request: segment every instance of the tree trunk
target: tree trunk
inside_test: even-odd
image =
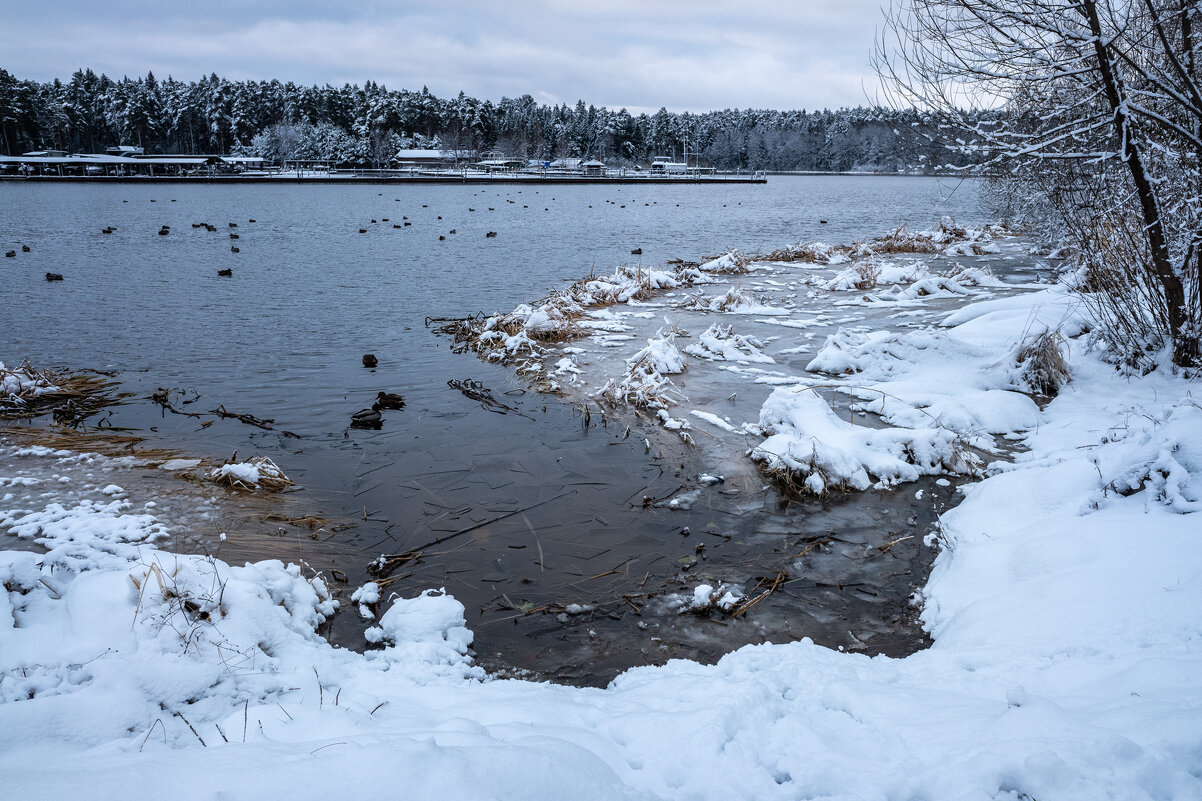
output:
[[[1149,248],[1153,272],[1161,284],[1165,300],[1174,364],[1181,367],[1199,366],[1199,332],[1187,325],[1186,304],[1183,282],[1172,268],[1156,194],[1145,170],[1139,149],[1134,140],[1134,131],[1126,104],[1125,88],[1105,45],[1095,0],[1084,0],[1080,9],[1088,22],[1105,94],[1113,113],[1114,126],[1122,144],[1122,159],[1128,166],[1141,208],[1146,240]]]

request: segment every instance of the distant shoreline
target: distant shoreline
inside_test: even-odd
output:
[[[742,176],[638,177],[634,176],[612,177],[565,176],[560,177],[515,174],[511,175],[426,175],[380,177],[376,176],[318,176],[290,177],[269,175],[257,176],[80,176],[0,176],[0,181],[10,182],[127,184],[131,183],[226,184],[372,184],[376,185],[391,184],[633,184],[766,184],[768,179],[762,177]]]

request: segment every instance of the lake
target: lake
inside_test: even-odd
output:
[[[982,222],[975,185],[921,177],[774,177],[765,185],[468,186],[117,184],[46,185],[0,182],[0,249],[19,252],[0,263],[0,359],[11,366],[26,357],[39,367],[107,369],[137,398],[111,412],[106,423],[135,430],[151,444],[219,461],[233,453],[270,455],[305,489],[284,500],[291,512],[319,514],[339,524],[316,541],[291,532],[279,538],[250,518],[192,521],[195,536],[211,543],[221,531],[244,532],[243,544],[227,543],[221,556],[301,558],[342,571],[344,607],[332,634],[340,643],[361,644],[361,625],[346,600],[373,558],[449,537],[392,577],[389,589],[407,596],[441,585],[465,603],[482,663],[573,682],[602,683],[626,666],[680,656],[710,659],[745,642],[804,637],[839,645],[852,619],[878,652],[902,654],[924,643],[905,611],[910,588],[921,582],[931,555],[897,549],[895,563],[866,580],[877,589],[850,595],[841,588],[857,584],[834,565],[890,519],[913,515],[932,520],[935,507],[898,494],[875,502],[784,502],[773,493],[735,499],[720,494],[684,513],[643,507],[639,499],[669,494],[696,465],[651,454],[620,420],[584,426],[573,405],[527,391],[509,370],[460,354],[426,328],[425,319],[507,311],[569,281],[625,263],[700,259],[732,247],[755,253],[802,240],[846,242],[877,236],[903,223],[923,229],[949,214],[962,224]],[[836,577],[763,604],[755,622],[679,621],[653,602],[719,562],[752,582],[796,546],[822,538]],[[175,388],[197,413],[216,408],[273,419],[277,431],[166,414],[147,399],[156,388]],[[350,415],[382,390],[404,394],[407,408],[389,414],[381,431],[347,431]],[[447,381],[471,378],[488,387],[516,413],[495,415],[447,385]],[[565,618],[560,609],[571,603],[593,607],[588,615]],[[374,371],[361,366],[365,352],[379,357]],[[45,272],[63,273],[63,282],[46,282]]]

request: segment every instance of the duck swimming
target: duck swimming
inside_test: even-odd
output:
[[[385,409],[403,409],[405,402],[403,396],[397,393],[387,393],[382,391],[378,393],[375,405]]]
[[[382,422],[382,416],[380,412],[381,407],[378,403],[374,403],[370,409],[364,409],[353,413],[350,425],[357,428],[379,428]]]

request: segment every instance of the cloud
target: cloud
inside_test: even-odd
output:
[[[213,72],[232,79],[277,79],[305,84],[380,82],[393,89],[427,87],[440,97],[463,92],[484,99],[531,94],[543,102],[588,103],[632,110],[702,111],[732,107],[823,108],[866,103],[877,85],[867,62],[880,16],[876,0],[821,0],[741,3],[715,2],[531,0],[521,4],[478,0],[340,3],[215,0],[202,6],[117,0],[96,15],[94,5],[68,0],[49,9],[29,3],[8,9],[4,67],[19,77],[47,80],[86,66],[114,77],[147,73],[190,80]]]

